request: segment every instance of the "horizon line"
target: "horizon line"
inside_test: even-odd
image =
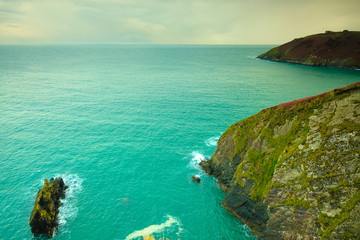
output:
[[[96,46],[94,45],[103,46],[119,45],[138,46],[263,46],[268,45],[266,46],[275,45],[282,45],[280,44],[263,43],[257,44],[248,43],[228,44],[218,44],[214,43],[210,44],[198,43],[0,43],[0,46],[55,46],[86,45],[90,46],[91,45]]]

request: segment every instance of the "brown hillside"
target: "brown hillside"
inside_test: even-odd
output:
[[[327,31],[326,33],[313,35],[301,38],[294,39],[294,40],[272,49],[265,53],[257,57],[273,61],[293,63],[314,66],[326,66],[346,68],[360,68],[360,32],[350,31],[345,31],[341,32],[331,32]]]

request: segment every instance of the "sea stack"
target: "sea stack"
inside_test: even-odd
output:
[[[360,32],[343,30],[342,32],[335,32],[327,31],[321,34],[317,34],[300,38],[297,38],[292,41],[272,49],[265,53],[261,54],[258,58],[278,62],[282,62],[313,66],[326,66],[342,68],[360,68]]]
[[[44,184],[41,189],[39,189],[34,206],[30,219],[30,224],[32,233],[36,236],[40,235],[44,235],[48,238],[52,238],[53,234],[56,229],[58,225],[58,218],[59,208],[61,205],[60,199],[65,198],[65,191],[68,187],[64,183],[63,179],[59,177],[55,179],[51,178],[49,183],[48,179],[45,179]]]
[[[225,208],[249,226],[254,234],[261,239],[360,239],[360,81],[348,86],[330,91],[319,95],[296,100],[265,109],[256,114],[238,122],[228,128],[219,139],[216,150],[209,161],[204,161],[200,164],[206,172],[217,177],[219,185],[227,194],[222,203]]]

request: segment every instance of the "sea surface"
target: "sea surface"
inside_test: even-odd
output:
[[[230,125],[263,109],[284,102],[324,92],[360,80],[360,71],[319,67],[310,67],[259,60],[255,57],[273,46],[141,45],[50,45],[46,46],[0,46],[0,239],[33,239],[28,222],[37,193],[45,178],[61,176],[69,186],[59,214],[60,225],[54,239],[138,239],[142,235],[151,234],[158,238],[163,237],[186,240],[231,239],[255,239],[247,227],[220,206],[225,195],[218,187],[214,178],[205,174],[196,164],[200,161],[211,156],[215,151],[218,138]],[[200,175],[200,184],[191,181],[191,175]]]

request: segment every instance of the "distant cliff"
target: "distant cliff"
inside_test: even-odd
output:
[[[266,109],[229,127],[219,140],[216,150],[211,159],[200,163],[204,170],[218,178],[219,185],[227,194],[222,203],[225,208],[250,226],[254,234],[264,239],[360,239],[360,82],[316,96],[297,100]]]
[[[323,34],[318,34],[296,39],[280,46],[276,47],[261,55],[257,58],[280,62],[284,62],[314,66],[327,66],[345,68],[360,68],[360,32],[350,31],[346,31],[340,32],[332,32],[328,31]]]

